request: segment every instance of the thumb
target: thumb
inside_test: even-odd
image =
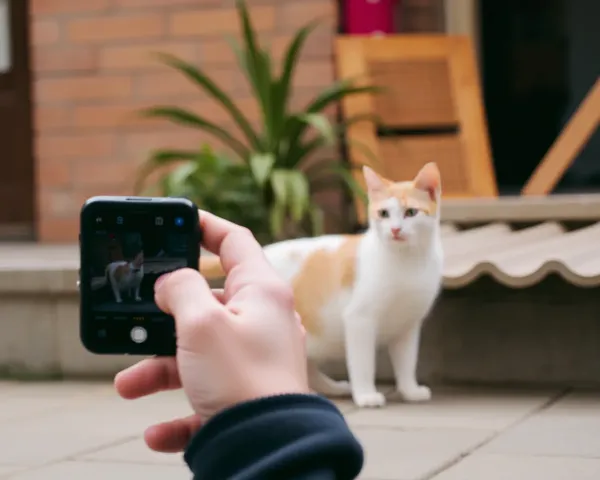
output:
[[[187,348],[198,347],[198,343],[206,341],[213,327],[223,322],[228,317],[226,308],[214,295],[209,285],[199,272],[193,269],[185,268],[173,272],[164,278],[160,278],[155,285],[155,300],[158,307],[166,313],[172,315],[175,319],[177,334],[180,346],[187,344]]]

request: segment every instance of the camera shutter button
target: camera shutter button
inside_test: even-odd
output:
[[[131,338],[133,342],[140,344],[145,342],[147,338],[147,332],[145,328],[138,326],[134,327],[133,327],[130,333]]]

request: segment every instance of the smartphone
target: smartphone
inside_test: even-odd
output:
[[[85,348],[94,354],[174,355],[176,351],[176,332],[173,318],[160,310],[154,301],[154,283],[163,274],[185,267],[198,269],[201,237],[198,209],[190,200],[180,198],[97,196],[87,200],[81,209],[80,220],[80,337]]]

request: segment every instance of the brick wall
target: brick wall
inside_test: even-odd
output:
[[[142,121],[133,114],[137,108],[163,103],[192,106],[198,111],[227,125],[228,119],[212,103],[175,74],[148,57],[151,51],[171,52],[208,70],[224,89],[233,94],[246,112],[256,121],[258,113],[223,35],[237,33],[237,23],[232,0],[30,0],[35,144],[36,176],[38,204],[38,238],[45,242],[69,242],[77,239],[79,208],[87,197],[99,194],[131,194],[137,168],[152,149],[160,147],[197,148],[204,139],[196,132],[157,122]],[[304,101],[333,80],[332,43],[336,21],[335,0],[249,0],[254,21],[263,38],[271,42],[276,56],[280,54],[296,28],[317,17],[323,18],[324,24],[309,42],[296,82],[295,101]]]

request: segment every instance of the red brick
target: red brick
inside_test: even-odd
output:
[[[204,7],[220,6],[222,4],[222,0],[113,0],[113,5],[117,8],[134,8],[141,7],[146,8],[156,6],[165,6],[169,7],[176,6],[198,6],[199,3]]]
[[[38,158],[74,158],[78,159],[87,158],[98,158],[109,157],[114,153],[116,140],[114,135],[106,134],[47,134],[43,135],[39,135],[36,140],[36,150]]]
[[[136,83],[134,90],[138,96],[143,98],[152,97],[160,98],[161,97],[180,97],[184,95],[197,95],[197,99],[202,99],[207,96],[200,87],[176,71],[167,71],[164,73],[154,73],[141,76]],[[235,86],[233,73],[228,69],[221,69],[214,68],[207,69],[207,73],[214,82],[222,89],[226,92],[231,92]]]
[[[332,32],[321,29],[313,32],[306,41],[301,52],[298,69],[302,68],[303,61],[307,60],[322,59],[333,61],[333,47],[334,37]],[[271,50],[274,61],[281,63],[294,36],[293,34],[287,35],[277,35],[272,41],[271,39]]]
[[[197,43],[184,43],[163,42],[151,44],[145,43],[142,45],[112,46],[104,48],[100,51],[100,67],[105,70],[115,69],[136,70],[162,69],[167,68],[152,54],[157,53],[169,53],[189,62],[196,63],[198,47]]]
[[[41,191],[39,200],[38,209],[39,213],[43,216],[53,218],[60,218],[62,219],[75,216],[76,217],[81,207],[81,203],[74,201],[72,193],[68,189],[60,188],[50,188],[47,186]]]
[[[60,39],[60,27],[57,21],[53,20],[33,20],[31,24],[31,42],[33,46],[54,44]]]
[[[334,78],[333,66],[331,61],[327,61],[309,61],[302,63],[296,71],[293,81],[294,87],[324,87],[330,85]]]
[[[112,0],[30,0],[30,11],[33,16],[44,15],[51,15],[67,13],[86,12],[96,12],[106,10],[110,5]]]
[[[40,107],[35,108],[33,113],[34,131],[44,131],[64,128],[71,125],[71,113],[69,109],[62,107],[38,106]]]
[[[195,10],[177,12],[172,14],[169,25],[170,31],[174,36],[203,36],[217,34],[237,33],[239,30],[239,23],[237,11],[233,8],[223,8],[219,9]],[[275,9],[271,6],[259,6],[251,8],[251,16],[254,28],[258,31],[272,30],[275,25]]]
[[[107,192],[107,187],[114,187],[127,190],[131,189],[135,182],[137,170],[136,165],[131,162],[125,162],[118,160],[105,160],[101,162],[90,160],[81,160],[73,162],[72,169],[73,181],[75,185],[86,190],[86,194],[90,192],[87,187],[101,189],[101,193]]]
[[[107,77],[100,77],[95,76],[91,77],[55,78],[40,79],[35,84],[35,100],[39,102],[76,101],[91,99],[108,99],[129,97],[132,92],[132,82],[130,78],[121,76]]]
[[[201,53],[200,57],[202,64],[237,64],[237,59],[235,53],[227,41],[222,38],[204,39],[200,42]]]
[[[38,47],[33,50],[33,70],[39,72],[81,71],[88,71],[96,69],[97,65],[97,56],[95,50],[89,47]]]
[[[140,102],[140,103],[88,105],[75,106],[72,113],[73,125],[78,129],[123,129],[142,128],[146,129],[155,128],[160,126],[165,127],[166,122],[158,120],[142,118],[139,114],[139,110],[148,106],[148,102]]]
[[[103,42],[115,40],[142,39],[146,40],[164,34],[164,23],[163,16],[159,13],[153,14],[146,14],[122,16],[115,15],[108,17],[81,19],[72,20],[67,26],[67,30],[69,39],[74,42]]]
[[[79,230],[79,217],[76,215],[69,218],[53,218],[46,215],[40,215],[37,226],[37,235],[40,241],[47,243],[71,243],[77,241]],[[40,204],[43,200],[41,197]]]
[[[287,2],[282,2],[278,14],[278,26],[282,31],[287,32],[296,30],[315,20],[322,24],[330,28],[337,24],[337,9],[334,1],[328,0],[305,0],[298,2],[289,1]]]
[[[207,134],[198,130],[181,128],[183,129],[176,131],[149,132],[139,133],[130,133],[124,140],[123,154],[133,162],[138,164],[146,160],[149,156],[150,152],[157,149],[175,148],[182,149],[200,149],[201,144],[209,138]]]
[[[37,171],[37,183],[43,185],[44,188],[51,187],[58,187],[63,188],[68,187],[71,181],[71,160],[63,157],[56,158],[50,157],[42,157],[36,159]]]

